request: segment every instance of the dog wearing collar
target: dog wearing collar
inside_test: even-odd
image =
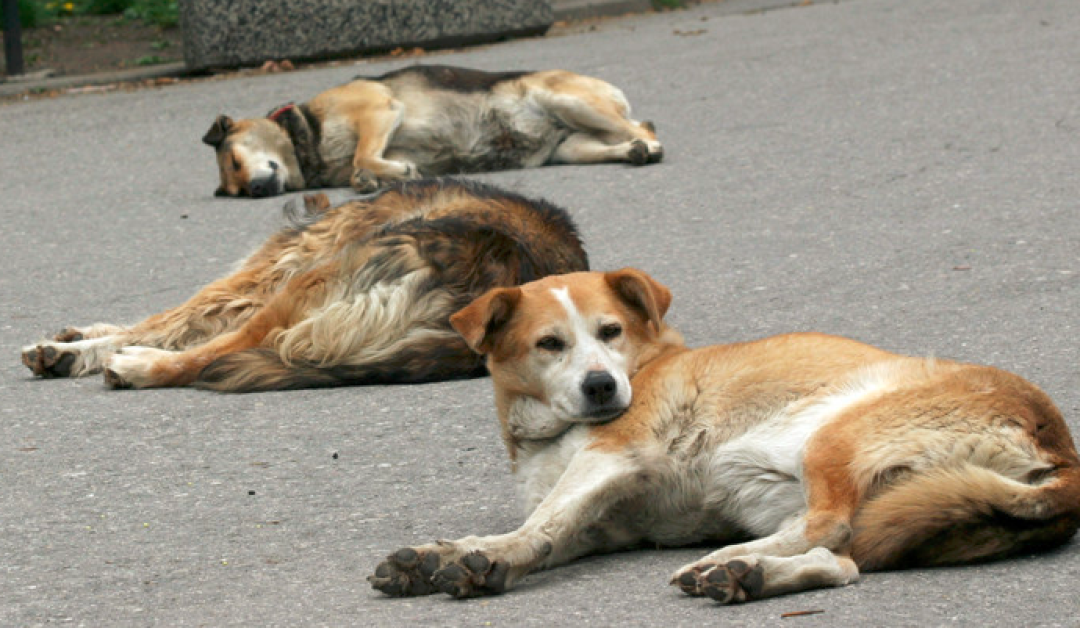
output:
[[[693,350],[663,321],[672,297],[666,288],[641,271],[626,270],[553,276],[523,286],[495,289],[452,316],[451,323],[473,349],[486,356],[502,433],[523,496],[527,519],[515,532],[402,548],[378,565],[369,582],[388,596],[406,596],[442,592],[457,597],[502,593],[536,570],[557,566],[582,555],[626,549],[642,543],[672,546],[709,542],[727,546],[677,570],[670,581],[687,594],[732,603],[854,582],[862,571],[980,561],[1061,545],[1080,527],[1080,460],[1061,414],[1044,393],[1018,376],[985,366],[899,356],[844,338],[806,332]]]
[[[432,65],[408,67],[373,78],[361,78],[324,92],[304,104],[276,107],[266,118],[234,120],[224,115],[218,117],[202,139],[216,151],[220,180],[216,195],[263,197],[301,189],[350,186],[360,193],[369,193],[392,182],[424,176],[524,168],[556,163],[628,162],[637,165],[660,161],[664,152],[651,123],[630,119],[630,105],[621,90],[601,80],[564,71],[492,73],[456,67]]]
[[[547,275],[585,269],[589,264],[573,223],[565,211],[549,203],[525,198],[481,183],[448,180],[425,180],[395,184],[374,197],[352,201],[333,208],[324,194],[306,196],[305,202],[286,205],[291,223],[244,261],[236,272],[210,284],[184,304],[126,328],[107,324],[67,329],[51,340],[25,347],[21,360],[36,375],[47,377],[81,376],[104,371],[106,384],[114,388],[140,388],[190,385],[222,391],[239,392],[379,383],[412,383],[483,375],[484,363],[449,326],[449,315],[492,287],[513,285]]]

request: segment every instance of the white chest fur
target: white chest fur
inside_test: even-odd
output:
[[[588,426],[578,425],[571,428],[554,440],[536,441],[532,442],[524,441],[519,448],[516,474],[520,499],[527,517],[550,492],[563,474],[573,457],[581,451],[588,441]]]

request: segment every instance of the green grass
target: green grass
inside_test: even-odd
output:
[[[157,55],[147,55],[136,59],[135,58],[134,64],[140,66],[144,66],[162,64],[167,62],[169,60]]]

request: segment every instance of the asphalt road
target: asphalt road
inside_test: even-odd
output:
[[[857,584],[729,608],[684,597],[666,583],[667,574],[707,550],[648,550],[590,559],[530,577],[510,595],[463,602],[437,597],[394,601],[372,591],[364,580],[385,553],[436,538],[508,531],[522,520],[496,427],[488,381],[229,396],[191,390],[109,391],[99,379],[36,381],[19,362],[19,347],[69,324],[133,320],[175,304],[226,270],[277,227],[282,200],[216,200],[212,152],[198,141],[216,114],[255,115],[352,77],[413,63],[403,60],[94,96],[70,97],[0,107],[0,207],[3,215],[0,290],[0,502],[0,625],[395,625],[1080,626],[1080,540],[1052,554],[965,568],[870,574]],[[664,281],[676,294],[670,318],[694,344],[736,341],[795,329],[844,334],[898,351],[989,363],[1016,371],[1046,388],[1080,434],[1080,362],[1077,358],[1080,252],[1080,17],[1073,0],[857,0],[721,18],[719,5],[605,22],[592,32],[504,44],[431,59],[492,69],[562,67],[600,76],[624,87],[639,117],[655,120],[667,150],[664,163],[643,168],[615,165],[549,168],[483,177],[566,206],[578,219],[596,269],[636,265]],[[781,620],[782,613],[805,610],[823,613]]]

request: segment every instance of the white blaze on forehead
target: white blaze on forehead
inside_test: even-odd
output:
[[[555,297],[567,312],[571,323],[574,325],[576,333],[579,324],[584,326],[584,321],[578,310],[570,297],[568,288],[565,287],[561,288],[553,288],[551,291]]]
[[[609,351],[595,336],[590,327],[589,323],[576,307],[569,294],[568,288],[552,288],[552,293],[567,312],[573,339],[573,362],[586,361],[585,368],[596,367],[602,367],[606,370],[610,370],[610,360],[605,358]]]

